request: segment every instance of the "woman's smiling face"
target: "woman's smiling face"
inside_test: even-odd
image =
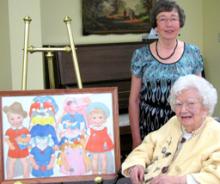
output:
[[[175,10],[174,10],[170,12],[162,12],[158,14],[156,18],[157,20],[157,25],[156,29],[159,36],[165,39],[176,39],[180,31],[180,22],[178,12]]]
[[[178,119],[186,130],[189,132],[191,132],[199,128],[203,122],[208,113],[207,107],[206,109],[203,104],[203,103],[198,91],[197,90],[193,88],[194,89],[186,89],[181,92],[176,98],[175,108],[175,112]]]

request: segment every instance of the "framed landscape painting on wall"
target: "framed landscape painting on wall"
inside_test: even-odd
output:
[[[13,183],[18,180],[24,183],[49,183],[79,181],[93,181],[96,176],[100,176],[104,179],[114,179],[119,171],[120,165],[120,152],[118,115],[117,88],[113,87],[105,88],[70,89],[48,90],[12,91],[0,92],[0,107],[1,111],[0,116],[0,129],[1,133],[0,146],[1,149],[0,154],[0,183],[6,184]]]
[[[150,12],[156,0],[99,0],[82,0],[83,31],[83,35],[96,34],[111,34],[134,33],[144,33],[149,32],[151,27],[150,24]]]

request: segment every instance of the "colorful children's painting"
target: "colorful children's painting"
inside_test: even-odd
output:
[[[61,94],[57,93],[53,94],[40,95],[32,93],[28,95],[8,96],[1,96],[1,106],[2,132],[3,162],[4,180],[15,179],[26,179],[71,176],[104,175],[112,174],[117,172],[116,163],[116,158],[117,154],[115,151],[117,145],[115,135],[115,129],[117,129],[118,123],[115,118],[114,105],[112,93],[73,93]]]

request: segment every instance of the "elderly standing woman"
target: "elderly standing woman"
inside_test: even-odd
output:
[[[146,136],[141,144],[131,152],[122,165],[122,174],[131,178],[132,183],[137,184],[143,182],[149,184],[220,184],[220,125],[212,116],[217,100],[217,94],[216,90],[208,81],[201,77],[194,75],[186,75],[178,79],[171,88],[169,102],[176,115],[170,119],[167,123],[158,130],[153,132]]]

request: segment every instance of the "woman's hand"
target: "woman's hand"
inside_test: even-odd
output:
[[[138,165],[131,167],[129,170],[129,175],[132,182],[132,184],[139,184],[143,182],[144,180],[144,167],[140,165]]]
[[[154,177],[150,183],[151,184],[186,184],[186,176],[172,176],[164,175],[161,175]]]

